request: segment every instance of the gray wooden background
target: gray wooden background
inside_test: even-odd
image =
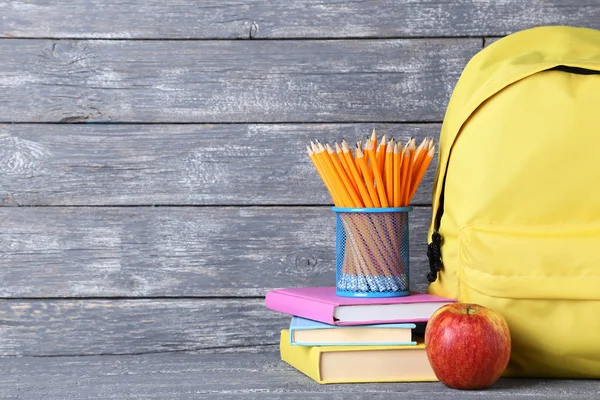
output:
[[[493,39],[533,26],[564,24],[600,28],[600,3],[596,0],[417,0],[333,2],[319,0],[115,1],[0,1],[0,356],[22,356],[1,360],[0,393],[15,395],[8,382],[33,369],[39,382],[49,370],[57,370],[55,359],[104,369],[96,377],[116,368],[152,362],[153,358],[78,358],[84,356],[175,354],[180,351],[207,354],[207,363],[230,352],[240,355],[230,359],[241,370],[263,364],[246,354],[277,351],[279,330],[288,324],[288,317],[265,310],[263,297],[269,288],[334,284],[334,219],[327,194],[303,150],[312,137],[327,141],[365,137],[372,129],[400,138],[437,136],[451,91],[467,61]],[[430,217],[433,164],[414,200],[415,210],[411,216],[412,289],[426,290],[426,231]],[[293,372],[269,358],[267,364],[294,377]],[[164,358],[174,371],[190,365]],[[31,393],[54,393],[55,387],[30,388]],[[221,392],[213,386],[201,393]]]

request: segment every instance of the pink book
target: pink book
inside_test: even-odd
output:
[[[343,297],[335,295],[335,287],[310,287],[304,288],[275,289],[268,292],[265,299],[266,307],[272,310],[321,322],[334,325],[364,325],[369,324],[392,323],[426,322],[439,307],[457,301],[452,299],[412,291],[410,296],[387,298],[361,298]]]

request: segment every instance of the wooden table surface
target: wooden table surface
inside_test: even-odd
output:
[[[397,398],[401,399],[428,400],[435,398],[452,399],[557,399],[561,398],[580,399],[596,399],[600,397],[600,386],[597,381],[585,380],[500,379],[495,385],[485,391],[461,391],[447,388],[440,382],[414,383],[341,384],[320,385],[280,361],[278,353],[269,349],[260,348],[231,353],[182,354],[182,353],[111,356],[25,358],[10,358],[2,360],[2,373],[0,377],[0,398],[60,400],[91,399],[197,399],[207,398],[316,399],[348,399]]]
[[[597,383],[592,381],[504,380],[487,392],[455,392],[438,383],[410,384],[318,385],[281,362],[276,351],[280,329],[287,327],[290,318],[265,309],[264,294],[272,288],[334,285],[334,219],[328,194],[305,155],[305,145],[315,137],[325,141],[364,138],[373,128],[398,139],[437,137],[453,87],[470,57],[498,38],[532,26],[565,24],[600,29],[600,5],[597,1],[447,0],[412,0],[333,2],[314,0],[99,1],[0,0],[0,363],[0,398],[28,399],[260,397],[271,398],[425,398],[598,397]],[[431,216],[432,166],[415,196],[410,222],[411,289],[426,290],[426,231]]]

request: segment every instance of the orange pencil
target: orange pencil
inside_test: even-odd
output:
[[[341,163],[336,154],[328,143],[325,147],[329,157],[342,181],[342,182],[352,201],[352,207],[364,207],[361,199],[352,186],[350,179],[346,174]]]
[[[393,170],[394,189],[394,193],[393,200],[394,198],[393,207],[401,207],[401,194],[402,184],[401,180],[402,174],[401,176],[402,151],[401,142],[394,145]]]
[[[377,130],[373,129],[370,139],[367,140],[367,142],[371,142],[373,147],[375,148],[377,145],[377,136],[376,131]],[[366,149],[366,145],[365,143],[365,147]],[[362,151],[362,146],[361,149]]]
[[[414,137],[412,137],[407,144],[410,151],[410,155],[414,158],[414,156],[416,149],[416,141]]]
[[[370,142],[375,150],[377,147],[377,136],[376,131],[374,128],[373,130],[370,138],[367,138],[363,147],[361,142],[361,149],[364,153],[366,158],[366,162],[372,172],[371,160],[370,162],[370,160],[366,153],[367,147],[369,143]]]
[[[360,148],[362,152],[363,146],[362,141],[360,140],[358,140],[356,144],[356,148]],[[359,166],[358,169],[358,170],[361,175],[365,181],[366,183],[367,177],[362,175],[362,171]],[[356,159],[356,156],[355,157]]]
[[[335,182],[331,173],[327,167],[322,159],[322,153],[319,149],[317,145],[311,141],[311,148],[313,152],[316,165],[320,168],[321,172],[325,178],[326,183],[327,182],[326,186],[329,186],[335,205],[340,207],[344,207],[345,205],[344,199],[341,196],[340,190]]]
[[[340,197],[330,175],[321,161],[320,157],[318,157],[319,150],[315,143],[311,141],[311,148],[313,155],[314,162],[316,166],[320,172],[325,178],[326,186],[330,192],[336,206],[342,206],[343,201]]]
[[[416,142],[415,138],[411,138],[409,142],[410,159],[408,167],[407,178],[405,190],[403,193],[403,201],[405,204],[405,206],[409,206],[409,198],[410,192],[412,185],[412,179],[414,167],[414,162],[416,154]]]
[[[409,202],[414,195],[431,162],[434,156],[435,152],[435,145],[430,148],[417,173],[414,180],[409,198]]]
[[[373,208],[373,203],[363,180],[360,175],[360,173],[357,168],[353,159],[349,146],[344,142],[342,142],[343,157],[346,161],[352,176],[357,186],[359,192],[364,203],[366,207]]]
[[[366,145],[366,152],[369,159],[372,171],[375,179],[376,187],[380,202],[382,207],[386,208],[389,207],[389,203],[387,201],[387,196],[385,191],[385,187],[376,157],[375,151],[370,140]]]
[[[408,179],[409,165],[411,161],[410,152],[408,148],[409,144],[407,143],[402,151],[402,158],[401,169],[402,173],[401,178],[402,183],[401,196],[401,206],[403,207],[408,205],[405,198],[409,196],[405,193],[410,190]]]
[[[373,180],[371,172],[367,165],[364,155],[361,149],[357,146],[355,153],[356,153],[355,159],[357,164],[362,172],[367,188],[368,192],[375,207],[381,207],[380,201],[376,191],[373,185]]]
[[[356,192],[358,192],[358,188],[349,167],[347,159],[343,156],[343,149],[337,142],[335,143],[336,153],[343,167],[346,174],[349,178],[353,188]]]
[[[378,147],[377,146],[376,156],[379,169],[381,172],[383,178],[384,171],[384,167],[386,154],[386,136],[385,134],[382,138],[380,143]]]
[[[316,146],[318,150],[316,154],[324,168],[325,173],[329,176],[330,181],[336,193],[336,197],[341,201],[342,207],[352,207],[352,200],[349,195],[344,186],[335,168],[324,147],[320,142]]]
[[[388,202],[392,207],[394,203],[394,167],[393,162],[395,143],[393,137],[387,145],[385,161],[384,165],[385,169],[384,177],[385,179],[386,191]]]
[[[425,138],[419,146],[416,151],[413,161],[413,172],[411,180],[413,183],[415,178],[420,166],[427,155],[429,148],[428,149],[429,143],[429,138]]]
[[[363,180],[362,172],[356,162],[350,146],[344,139],[342,142],[342,149],[346,148],[349,152],[350,157],[353,161],[356,168],[358,172],[358,174]],[[356,143],[356,146],[362,146],[362,142],[359,139]]]
[[[326,187],[334,204],[337,206],[339,202],[335,196],[335,192],[332,188],[328,178],[325,174],[321,166],[314,153],[309,146],[306,146],[309,157],[322,180]]]

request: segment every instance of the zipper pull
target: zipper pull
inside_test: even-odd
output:
[[[431,283],[437,280],[437,273],[442,269],[443,265],[441,257],[441,249],[442,237],[436,229],[432,235],[432,242],[428,244],[427,255],[429,262],[430,267],[430,271],[427,275],[427,280]]]

